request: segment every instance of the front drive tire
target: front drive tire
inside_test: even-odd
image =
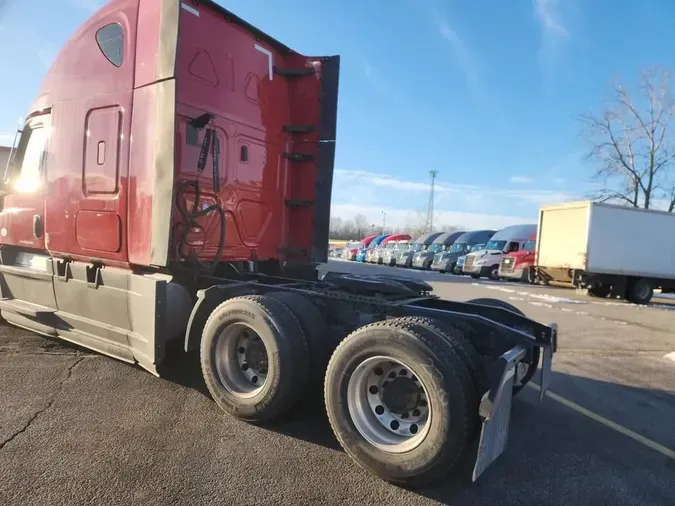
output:
[[[308,379],[308,348],[301,325],[289,309],[277,300],[267,296],[244,296],[230,299],[222,303],[211,313],[204,327],[200,349],[200,359],[203,376],[207,387],[218,406],[230,415],[252,423],[260,423],[279,418],[290,410],[299,400],[302,395]]]
[[[408,487],[425,486],[443,477],[456,463],[467,441],[475,395],[470,389],[471,381],[466,367],[457,352],[439,335],[422,325],[400,318],[375,323],[361,327],[344,339],[335,351],[327,368],[325,384],[325,401],[330,424],[343,449],[363,468],[386,481]]]

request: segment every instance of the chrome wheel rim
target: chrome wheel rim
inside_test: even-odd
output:
[[[263,388],[267,380],[269,359],[267,350],[260,336],[250,327],[243,323],[234,323],[227,326],[218,337],[215,348],[215,368],[221,383],[232,395],[243,398],[249,398],[258,394]]]
[[[376,356],[367,359],[357,366],[350,378],[347,388],[348,411],[357,430],[369,443],[381,450],[391,453],[401,453],[413,450],[422,443],[429,431],[432,413],[432,408],[427,389],[411,367],[399,360],[384,356]]]

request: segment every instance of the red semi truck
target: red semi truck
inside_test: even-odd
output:
[[[503,257],[499,267],[498,274],[500,278],[519,280],[534,283],[535,279],[535,264],[536,242],[537,235],[535,231],[524,244],[520,251],[510,252]]]
[[[474,479],[505,450],[512,397],[532,378],[540,363],[542,393],[548,388],[557,327],[533,321],[508,304],[491,299],[456,302],[437,298],[425,282],[401,278],[328,273],[320,278],[316,265],[326,262],[338,99],[339,57],[304,57],[210,0],[112,0],[78,29],[56,58],[29,112],[0,189],[0,313],[8,323],[51,337],[70,341],[160,374],[171,343],[180,341],[185,351],[198,350],[204,380],[217,405],[228,414],[251,423],[270,422],[291,410],[311,385],[322,384],[330,424],[345,451],[364,468],[388,481],[415,487],[443,478],[472,439],[480,436]]]

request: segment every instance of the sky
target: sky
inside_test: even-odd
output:
[[[585,158],[589,147],[581,132],[578,114],[601,109],[617,79],[630,84],[637,82],[641,68],[652,65],[673,67],[675,2],[664,0],[392,0],[346,0],[323,2],[312,0],[218,0],[225,7],[297,51],[310,55],[341,54],[337,144],[332,214],[346,219],[362,213],[374,224],[401,225],[415,222],[427,208],[431,170],[437,170],[434,222],[469,228],[500,227],[513,223],[536,223],[538,206],[585,198],[589,193],[591,168]],[[10,143],[18,118],[24,115],[55,55],[72,33],[105,0],[0,0],[0,58],[3,70],[0,82],[0,144]]]

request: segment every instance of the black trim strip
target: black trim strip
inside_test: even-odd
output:
[[[321,74],[320,115],[318,127],[318,132],[320,141],[318,147],[315,188],[316,188],[312,240],[310,262],[323,263],[327,262],[328,256],[329,225],[330,219],[335,150],[340,62],[340,56],[321,57]]]

